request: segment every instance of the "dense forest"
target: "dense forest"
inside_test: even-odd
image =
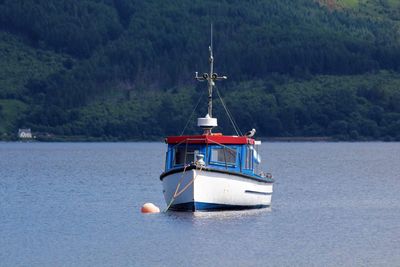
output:
[[[168,134],[180,135],[190,117],[186,133],[199,132],[194,119],[206,113],[206,86],[193,80],[195,71],[204,72],[208,70],[208,46],[210,42],[210,23],[214,24],[214,51],[216,72],[230,77],[217,85],[217,89],[243,132],[255,127],[259,137],[298,137],[302,136],[325,137],[342,140],[400,140],[400,2],[391,0],[304,0],[200,1],[178,0],[167,1],[105,0],[0,0],[0,140],[14,139],[19,128],[29,128],[42,139],[67,140],[131,140],[158,139]],[[215,113],[221,125],[215,130],[235,133],[215,92]],[[190,116],[197,103],[200,107]]]

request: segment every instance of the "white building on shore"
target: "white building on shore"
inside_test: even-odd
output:
[[[19,129],[18,134],[18,138],[23,139],[32,139],[32,133],[30,128],[26,128],[28,129]]]

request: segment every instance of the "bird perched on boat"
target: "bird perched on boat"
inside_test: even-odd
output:
[[[245,136],[249,137],[253,137],[255,135],[256,131],[257,130],[253,128],[252,130],[247,132],[246,134],[245,132]]]

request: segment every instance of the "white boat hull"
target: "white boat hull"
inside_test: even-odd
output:
[[[228,173],[218,172],[207,170],[191,169],[184,172],[178,172],[169,174],[162,178],[164,195],[167,205],[170,205],[169,209],[174,210],[219,210],[240,209],[261,208],[270,207],[273,188],[273,183],[234,174]]]

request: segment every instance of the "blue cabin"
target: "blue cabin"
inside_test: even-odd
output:
[[[165,169],[165,173],[184,168],[190,165],[197,164],[199,159],[202,161],[202,165],[209,169],[218,170],[229,173],[241,174],[257,178],[262,178],[263,176],[259,171],[260,158],[256,149],[256,140],[243,136],[224,136],[220,134],[213,134],[211,135],[185,136],[176,136],[165,138],[168,145],[168,149],[166,153]]]

